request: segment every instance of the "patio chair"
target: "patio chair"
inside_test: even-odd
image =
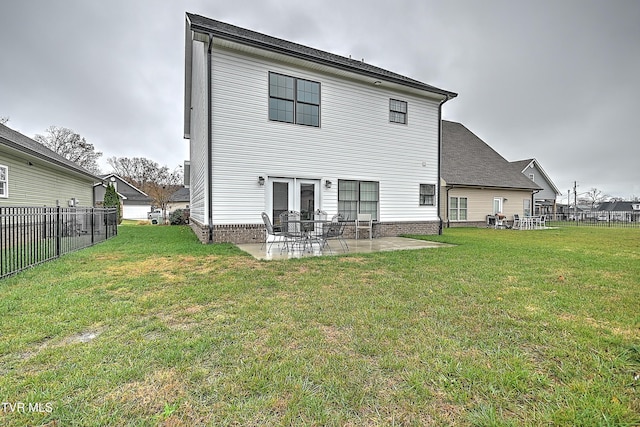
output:
[[[333,253],[327,240],[338,240],[344,252],[348,252],[349,248],[347,243],[343,236],[345,225],[346,227],[346,222],[342,220],[342,216],[338,214],[333,216],[331,223],[327,223],[323,225],[322,239],[325,246],[329,247],[330,253]]]
[[[287,248],[289,248],[289,241],[294,245],[304,243],[304,234],[301,228],[301,217],[300,212],[294,211],[286,211],[281,213],[279,217],[282,229],[282,234],[285,240]]]
[[[520,221],[519,214],[514,214],[513,217],[513,224],[512,228],[515,229],[520,229]]]
[[[284,234],[281,230],[276,231],[267,213],[262,211],[261,215],[266,228],[267,236],[261,247],[261,249],[264,247],[268,240],[269,236],[273,236],[278,238],[271,241],[269,246],[267,252],[270,252],[271,247],[277,239],[279,243],[281,242],[287,243],[286,239]]]
[[[538,219],[538,224],[541,228],[545,228],[546,226],[546,217],[545,215],[541,215]]]
[[[368,230],[370,239],[372,239],[372,218],[371,214],[358,213],[355,223],[356,235],[356,240],[358,239],[359,231],[360,229],[364,229]]]

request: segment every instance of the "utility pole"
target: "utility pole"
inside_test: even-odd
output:
[[[566,213],[567,217],[567,220],[570,220],[570,194],[571,190],[569,188],[568,192],[567,205]]]
[[[577,181],[574,181],[574,218],[577,222]]]

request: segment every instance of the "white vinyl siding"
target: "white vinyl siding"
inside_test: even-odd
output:
[[[6,165],[11,177],[7,188],[8,192],[6,198],[0,198],[0,204],[4,205],[27,206],[56,206],[56,202],[66,208],[69,199],[75,198],[78,202],[78,206],[90,207],[94,204],[93,189],[94,180],[87,176],[76,174],[63,167],[45,162],[47,161],[22,156],[18,154],[5,152],[0,149],[0,164]]]
[[[261,223],[260,213],[266,208],[266,187],[258,185],[258,176],[330,180],[335,184],[331,189],[321,185],[320,208],[331,213],[337,212],[337,180],[373,181],[379,183],[378,221],[438,221],[437,207],[419,206],[416,189],[422,182],[437,182],[438,148],[438,101],[408,93],[398,92],[334,75],[243,54],[216,46],[213,53],[213,186],[214,224],[234,224]],[[269,120],[269,72],[321,83],[322,127],[297,126]],[[398,97],[411,103],[412,119],[410,124],[401,127],[389,122],[389,99]]]
[[[208,131],[207,114],[207,77],[205,44],[201,42],[193,41],[192,72],[193,76],[191,99],[192,104],[190,138],[190,183],[191,205],[190,217],[202,224],[207,224],[207,170],[208,165],[207,158]]]

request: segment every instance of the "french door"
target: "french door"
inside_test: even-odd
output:
[[[269,187],[269,194],[267,203],[270,207],[273,224],[279,224],[279,215],[283,212],[292,210],[300,212],[302,219],[314,219],[314,211],[320,208],[319,197],[320,180],[316,180],[295,178],[270,178]]]

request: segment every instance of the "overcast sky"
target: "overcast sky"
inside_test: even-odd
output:
[[[397,0],[393,2],[377,0],[303,2],[291,0],[182,0],[94,0],[2,0],[0,8],[0,117],[10,117],[7,125],[28,136],[44,133],[50,125],[69,127],[82,135],[107,157],[143,156],[173,168],[188,158],[188,141],[183,139],[184,37],[185,12],[191,12],[344,56],[364,58],[366,62],[460,94],[444,106],[443,118],[461,122],[509,161],[536,158],[565,196],[576,180],[579,194],[594,187],[616,197],[640,196],[640,12],[639,0],[533,0],[529,1],[465,0]],[[108,165],[100,161],[105,173]]]

